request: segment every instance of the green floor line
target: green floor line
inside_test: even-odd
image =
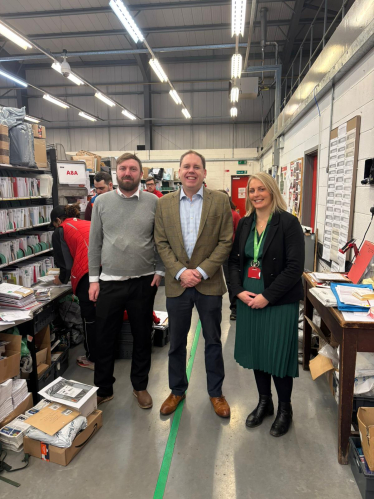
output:
[[[164,495],[165,490],[172,459],[177,436],[185,400],[183,400],[178,406],[174,414],[173,420],[166,446],[164,455],[153,499],[162,499]],[[196,329],[186,370],[188,382],[190,379],[193,365],[197,348],[201,330],[201,324],[199,320]]]

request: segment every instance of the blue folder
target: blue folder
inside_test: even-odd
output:
[[[336,290],[336,286],[345,286],[354,287],[367,288],[371,291],[373,291],[373,286],[370,284],[361,284],[339,283],[333,282],[335,283],[331,283],[331,289],[335,296],[337,300],[338,305],[338,309],[341,311],[352,312],[369,312],[369,308],[367,307],[363,307],[345,304],[340,301],[339,296]]]

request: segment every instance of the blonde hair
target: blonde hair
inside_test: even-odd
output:
[[[278,186],[275,180],[272,176],[267,173],[263,172],[259,172],[250,176],[246,189],[246,201],[245,205],[246,211],[246,216],[250,216],[255,210],[255,208],[251,202],[249,198],[249,187],[251,180],[256,179],[260,181],[265,187],[267,191],[271,194],[272,200],[271,209],[271,213],[285,211],[287,210],[287,206],[285,201],[282,196]]]

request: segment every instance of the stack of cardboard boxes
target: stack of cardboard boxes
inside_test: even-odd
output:
[[[5,125],[0,125],[0,164],[9,164],[9,140],[8,127]]]
[[[97,173],[97,172],[101,171],[101,157],[98,155],[87,151],[81,150],[80,149],[75,156],[71,156],[74,161],[84,161],[86,164],[86,170],[93,173]]]

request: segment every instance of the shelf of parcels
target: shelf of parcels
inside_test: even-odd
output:
[[[4,198],[0,198],[0,201],[17,201],[22,200],[39,199],[51,199],[50,197],[36,196],[32,196],[30,197],[18,197]]]
[[[51,247],[50,249],[44,250],[22,258],[16,260],[8,263],[2,264],[1,263],[0,268],[3,268],[20,262],[31,258],[54,250]]]
[[[42,168],[43,169],[29,167],[19,166],[15,165],[3,164],[0,163],[0,170],[3,169],[7,169],[24,171],[38,173],[51,173],[51,170]]]
[[[12,233],[18,232],[44,226],[50,225],[50,222],[44,222],[44,223],[33,225],[29,227],[27,227],[19,228],[3,232],[0,232],[0,235]]]

